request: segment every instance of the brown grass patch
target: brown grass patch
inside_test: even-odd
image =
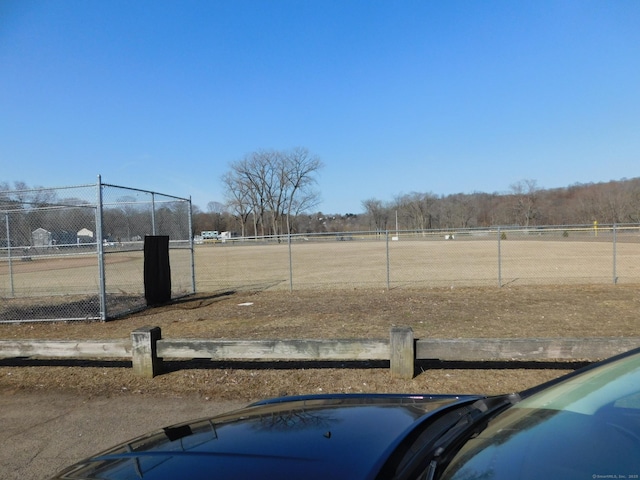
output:
[[[143,325],[161,326],[164,338],[387,338],[391,325],[411,326],[417,338],[487,337],[492,338],[640,336],[636,317],[640,305],[637,285],[584,286],[536,286],[495,288],[365,289],[282,292],[221,291],[199,294],[170,304],[106,323],[73,322],[12,325],[0,323],[0,338],[83,339],[128,338],[131,331]],[[0,359],[0,390],[72,391],[92,395],[138,394],[159,395],[196,395],[213,398],[246,400],[288,394],[343,392],[475,392],[496,393],[521,390],[571,370],[574,365],[541,365],[539,369],[517,364],[445,366],[432,363],[412,381],[392,380],[384,362],[337,364],[325,364],[182,362],[168,363],[169,372],[152,380],[135,378],[127,362],[101,362],[21,361]]]

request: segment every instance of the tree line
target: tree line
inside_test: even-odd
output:
[[[193,206],[192,235],[207,230],[229,231],[238,236],[282,235],[288,233],[309,233],[367,231],[480,228],[496,226],[587,225],[596,221],[602,224],[640,223],[640,178],[599,183],[577,184],[562,188],[549,189],[539,188],[535,180],[525,180],[515,183],[504,193],[481,193],[438,195],[430,192],[401,194],[389,201],[371,198],[362,201],[362,212],[339,214],[313,210],[320,203],[320,194],[315,190],[316,176],[323,164],[317,157],[301,147],[288,151],[258,151],[230,164],[230,169],[223,178],[226,202],[210,202],[205,211]],[[34,228],[78,230],[93,222],[94,213],[79,199],[69,198],[59,199],[52,189],[29,188],[24,182],[15,182],[13,188],[6,182],[0,182],[0,211],[24,209],[21,223],[11,226],[26,242]],[[123,197],[119,206],[105,209],[103,236],[125,240],[150,234],[150,217],[147,209]],[[155,214],[159,232],[184,238],[188,214],[185,203],[163,204]]]
[[[529,227],[541,225],[589,225],[596,221],[602,224],[640,223],[640,177],[600,183],[576,184],[567,187],[548,189],[538,187],[536,180],[523,180],[511,185],[506,193],[488,193],[480,192],[439,195],[429,192],[415,192],[397,195],[390,202],[372,197],[362,201],[362,211],[358,213],[337,214],[318,211],[297,213],[288,217],[289,230],[293,233],[311,233],[357,231],[413,230],[434,229],[481,228],[496,226],[510,226]],[[255,225],[248,225],[245,219],[223,203],[210,203],[208,213],[197,210],[194,216],[195,231],[206,230],[231,231],[240,234],[255,235]],[[280,233],[285,230],[274,229],[257,230],[258,235]]]
[[[564,188],[546,189],[538,188],[536,180],[523,180],[512,185],[507,193],[479,193],[438,196],[431,193],[414,193],[397,196],[393,201],[385,202],[375,199],[364,200],[363,205],[370,228],[378,230],[394,229],[397,216],[399,227],[406,230],[424,229],[481,228],[495,226],[510,226],[529,227],[539,225],[580,225],[591,224],[595,221],[603,224],[640,223],[640,178],[594,184],[576,184]]]

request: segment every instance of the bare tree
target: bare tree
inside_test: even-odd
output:
[[[290,217],[317,206],[319,202],[319,194],[313,188],[316,182],[316,175],[323,165],[319,158],[304,148],[296,148],[290,151],[260,151],[249,154],[241,160],[231,164],[231,170],[223,178],[227,191],[226,195],[237,213],[239,208],[244,214],[248,205],[254,218],[254,230],[257,236],[259,225],[263,236],[269,229],[275,236],[290,230]]]
[[[476,205],[473,201],[473,195],[457,194],[447,197],[451,222],[447,227],[449,228],[453,227],[470,228],[476,226],[477,216],[477,210]]]
[[[282,161],[283,169],[283,177],[282,188],[284,192],[284,207],[283,212],[286,216],[287,227],[287,231],[291,232],[290,219],[292,215],[297,215],[302,212],[307,211],[317,206],[320,202],[320,195],[313,187],[316,183],[315,175],[322,167],[323,165],[318,156],[313,155],[305,148],[296,148],[285,155]]]
[[[381,201],[374,198],[372,198],[362,202],[363,207],[371,220],[376,231],[387,231],[390,214],[389,207]]]
[[[223,182],[226,188],[227,206],[239,222],[241,230],[241,236],[246,236],[246,225],[249,217],[253,211],[253,208],[248,190],[243,182],[229,172],[223,176]],[[254,221],[254,235],[257,235],[257,228]]]
[[[420,230],[429,229],[433,227],[434,210],[437,199],[432,193],[421,193],[414,192],[398,197],[395,201],[396,207],[399,215],[403,220],[409,229]]]
[[[628,208],[626,214],[626,219],[633,223],[640,223],[640,179],[636,179],[629,182],[628,186],[625,188],[628,199]]]
[[[529,227],[532,222],[539,214],[537,202],[538,198],[538,189],[536,180],[526,179],[511,185],[511,189],[514,199],[514,213],[517,223],[521,224],[526,227]]]
[[[207,211],[210,213],[217,214],[221,214],[225,212],[225,205],[222,203],[215,201],[211,201],[207,203]]]
[[[227,175],[226,187],[236,191],[227,191],[227,197],[241,197],[249,202],[252,216],[253,214],[254,235],[258,236],[258,226],[261,226],[261,235],[265,235],[265,229],[266,217],[268,209],[267,203],[270,196],[269,187],[269,182],[272,178],[272,172],[269,154],[262,152],[255,152],[245,156],[242,160],[231,163],[231,170]]]

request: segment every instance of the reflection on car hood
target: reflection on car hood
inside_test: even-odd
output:
[[[385,458],[390,447],[420,419],[447,405],[472,399],[477,397],[393,395],[336,395],[298,397],[265,401],[231,413],[167,428],[131,441],[83,461],[59,474],[56,479],[160,479],[187,478],[191,479],[218,478],[332,478],[367,478],[375,473]]]

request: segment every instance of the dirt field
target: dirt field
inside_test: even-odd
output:
[[[107,323],[73,323],[0,325],[0,338],[87,339],[128,338],[131,331],[143,325],[161,326],[164,337],[223,338],[387,338],[391,325],[412,326],[416,338],[495,337],[561,337],[640,336],[637,317],[640,306],[639,285],[577,286],[556,286],[435,288],[307,290],[291,293],[280,291],[211,291]],[[578,364],[424,364],[422,372],[412,380],[392,380],[386,362],[326,363],[264,363],[174,362],[168,364],[168,372],[151,380],[137,378],[131,373],[130,362],[85,362],[0,359],[0,392],[72,392],[92,396],[137,395],[160,396],[186,395],[212,399],[250,400],[288,394],[343,392],[368,392],[497,393],[520,390],[569,371]]]
[[[497,240],[483,237],[452,241],[439,239],[405,238],[395,242],[388,242],[383,239],[343,241],[306,242],[299,239],[295,244],[201,245],[195,247],[195,270],[196,290],[201,292],[243,288],[262,290],[284,290],[352,288],[414,288],[548,284],[614,283],[640,283],[640,239],[633,237],[617,243],[614,257],[611,242],[571,237],[564,239],[546,240],[528,239],[501,241],[499,250]],[[30,261],[13,261],[10,276],[8,261],[0,261],[0,296],[20,298],[35,296],[79,294],[98,294],[98,261],[95,255],[66,255],[35,257]],[[107,294],[144,296],[142,252],[115,248],[106,255],[105,275]],[[173,292],[190,292],[192,279],[190,249],[172,249],[170,253]]]
[[[509,240],[500,242],[500,259],[497,240],[481,237],[457,241],[406,239],[395,242],[372,240],[338,242],[328,240],[323,243],[296,243],[290,248],[286,245],[225,246],[203,246],[196,249],[196,274],[198,290],[210,290],[221,286],[250,285],[268,289],[343,288],[355,287],[368,288],[478,286],[543,284],[565,284],[610,283],[615,275],[619,283],[636,283],[640,281],[640,242],[617,243],[615,273],[612,243],[604,241],[585,241],[571,237],[559,240]]]

